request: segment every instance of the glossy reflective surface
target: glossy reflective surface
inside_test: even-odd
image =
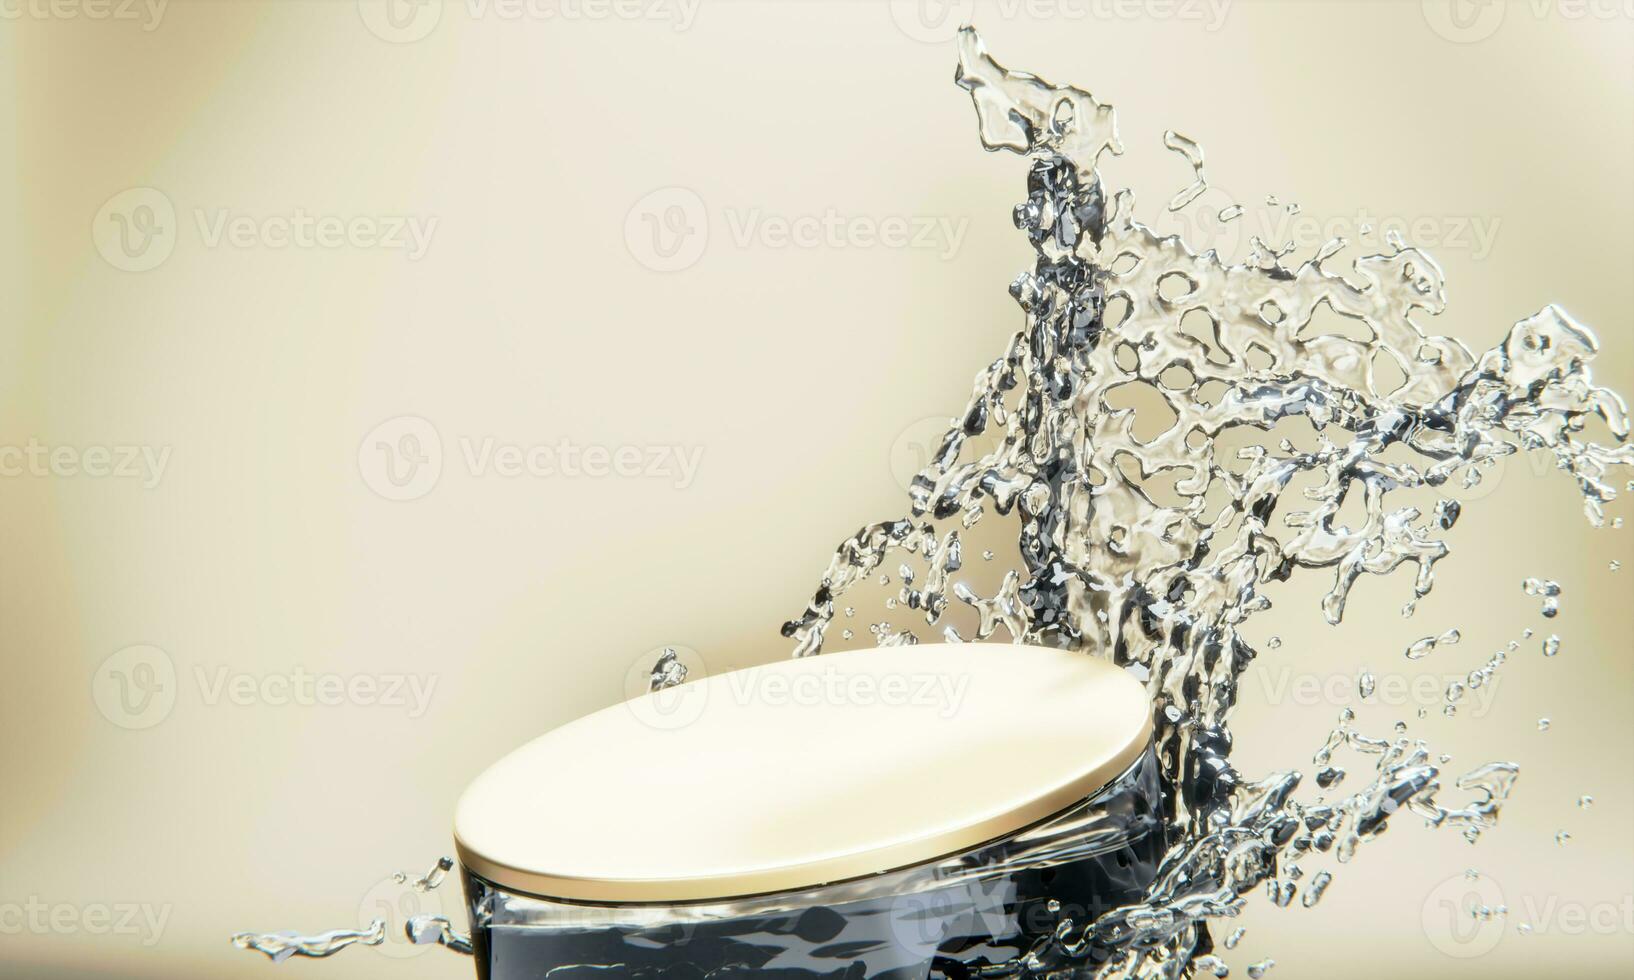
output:
[[[703,905],[587,906],[510,894],[473,875],[466,877],[478,971],[486,980],[586,980],[593,977],[681,977],[888,978],[967,977],[980,968],[1015,961],[1066,917],[1081,923],[1142,895],[1163,852],[1156,761],[1149,751],[1098,795],[1031,829],[933,864],[800,892]]]

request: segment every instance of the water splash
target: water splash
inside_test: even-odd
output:
[[[1444,804],[1440,756],[1398,724],[1393,739],[1364,734],[1347,708],[1313,759],[1324,792],[1347,778],[1335,754],[1354,756],[1367,781],[1336,802],[1296,797],[1303,775],[1293,768],[1251,779],[1232,766],[1230,721],[1243,675],[1257,655],[1240,627],[1271,604],[1264,587],[1306,569],[1332,574],[1323,614],[1336,625],[1359,578],[1414,567],[1407,617],[1429,590],[1461,505],[1441,496],[1428,517],[1402,497],[1456,483],[1473,488],[1499,459],[1520,452],[1546,453],[1579,484],[1588,521],[1599,527],[1615,494],[1607,470],[1634,464],[1624,403],[1590,379],[1595,337],[1555,305],[1516,323],[1503,343],[1477,357],[1456,339],[1426,334],[1419,321],[1445,309],[1443,273],[1427,255],[1388,235],[1389,251],[1357,257],[1346,271],[1327,268],[1349,244],[1337,238],[1292,265],[1293,242],[1273,247],[1256,238],[1246,262],[1227,265],[1208,244],[1158,235],[1138,220],[1132,191],[1109,191],[1098,166],[1123,152],[1113,108],[1083,90],[1002,68],[968,27],[960,32],[957,83],[972,96],[983,146],[1028,158],[1027,195],[1013,215],[1038,257],[1009,287],[1028,322],[976,378],[970,400],[910,489],[908,510],[842,541],[807,609],[783,628],[797,656],[819,655],[839,600],[861,584],[892,585],[886,562],[896,556],[900,588],[885,605],[909,611],[951,641],[1005,638],[1104,655],[1144,680],[1152,699],[1170,848],[1142,900],[1080,923],[1062,916],[1052,934],[1015,961],[983,970],[990,978],[1072,977],[1094,960],[1100,980],[1229,974],[1210,934],[1260,890],[1277,906],[1316,906],[1335,879],[1326,868],[1306,879],[1303,867],[1328,858],[1343,865],[1404,810],[1473,842],[1494,826],[1519,774],[1514,763],[1487,762],[1451,780],[1460,799]],[[990,512],[1014,520],[1020,561],[988,596],[960,578],[964,536]],[[385,923],[312,935],[239,933],[233,943],[280,960],[384,942]],[[1190,207],[1206,189],[1201,147],[1171,130],[1164,143],[1192,165],[1193,182],[1169,200],[1170,211]],[[417,916],[405,926],[409,939],[470,953],[470,943],[444,917]],[[1502,652],[1447,690],[1446,713],[1504,662]],[[687,668],[667,650],[652,671],[652,690],[684,682]],[[878,646],[918,642],[919,634],[881,621],[868,626]],[[445,857],[427,875],[394,879],[415,890],[435,889],[452,865]],[[1529,579],[1548,617],[1558,611],[1558,584]],[[1610,448],[1580,437],[1597,417],[1619,445]],[[1319,313],[1348,327],[1329,333],[1314,324]],[[1234,204],[1217,212],[1221,226],[1245,213]],[[1257,979],[1276,965],[1268,957],[1246,968]],[[1260,440],[1232,450],[1232,438],[1246,431]],[[1458,641],[1452,629],[1422,650]],[[1222,944],[1233,950],[1244,935],[1239,926]]]
[[[325,958],[353,945],[378,946],[385,940],[385,920],[376,918],[365,930],[337,930],[304,936],[293,932],[259,934],[248,932],[235,934],[231,940],[236,947],[263,953],[276,963],[294,956]]]
[[[1446,307],[1442,272],[1430,257],[1391,235],[1388,251],[1357,257],[1346,271],[1327,268],[1348,244],[1336,238],[1300,264],[1256,239],[1247,262],[1229,266],[1205,243],[1158,235],[1137,219],[1133,192],[1109,189],[1099,166],[1122,151],[1114,111],[1085,90],[1002,68],[969,27],[960,32],[957,83],[972,96],[983,146],[1027,156],[1027,195],[1013,215],[1037,259],[1009,288],[1028,320],[976,379],[970,400],[910,487],[907,513],[863,528],[840,544],[806,610],[783,627],[796,656],[820,655],[836,603],[895,559],[917,562],[925,573],[892,598],[949,641],[1002,638],[1082,650],[1112,659],[1146,681],[1153,705],[1172,847],[1144,900],[1083,924],[1063,920],[1052,937],[993,976],[1045,976],[1105,956],[1098,977],[1166,977],[1214,969],[1210,926],[1237,914],[1254,889],[1286,906],[1299,890],[1296,857],[1330,855],[1343,864],[1403,810],[1474,840],[1494,825],[1519,773],[1513,763],[1488,762],[1451,781],[1462,800],[1445,805],[1440,767],[1423,740],[1373,738],[1353,728],[1348,710],[1315,757],[1323,789],[1343,779],[1334,752],[1374,757],[1369,782],[1336,803],[1295,799],[1302,774],[1291,769],[1251,780],[1232,766],[1229,718],[1255,652],[1239,629],[1270,604],[1264,586],[1306,569],[1332,574],[1322,613],[1336,625],[1359,578],[1415,568],[1407,615],[1430,588],[1461,506],[1442,497],[1428,518],[1404,497],[1457,483],[1470,488],[1503,456],[1546,452],[1581,488],[1587,520],[1599,526],[1615,493],[1606,471],[1634,463],[1623,401],[1590,380],[1594,335],[1555,305],[1517,322],[1501,345],[1479,356],[1420,325]],[[963,533],[990,512],[1013,520],[1020,559],[989,596],[957,577]],[[1185,208],[1202,176],[1202,151],[1171,131],[1165,143],[1192,162],[1196,181],[1169,202]],[[917,630],[880,624],[877,644],[917,643]],[[1619,445],[1610,448],[1580,437],[1586,423],[1599,418]],[[1504,662],[1501,652],[1466,680],[1476,687]],[[1418,656],[1458,639],[1452,631],[1426,640]],[[1263,438],[1232,452],[1232,438],[1247,431]],[[1328,333],[1315,324],[1318,313],[1348,326]],[[1332,875],[1306,885],[1315,905]],[[1268,448],[1270,430],[1300,432]],[[1448,715],[1467,685],[1448,687]]]
[[[386,920],[376,918],[363,930],[337,930],[305,935],[293,932],[264,933],[242,932],[232,936],[232,943],[239,948],[262,953],[275,963],[294,957],[326,958],[354,945],[378,946],[386,941]],[[456,931],[446,917],[432,915],[417,915],[405,922],[404,935],[412,942],[420,945],[437,944],[459,953],[470,954],[472,950],[469,937]],[[440,886],[456,862],[447,856],[438,859],[426,874],[416,876],[408,872],[396,872],[391,877],[392,881],[417,892],[428,892]]]
[[[1408,660],[1416,660],[1424,658],[1441,646],[1457,644],[1461,639],[1461,633],[1457,628],[1451,628],[1439,636],[1427,636],[1420,639],[1411,644],[1404,654]]]
[[[1542,597],[1542,615],[1547,618],[1553,618],[1558,615],[1561,586],[1556,581],[1534,578],[1526,578],[1523,583],[1523,590],[1527,595]]]
[[[1197,143],[1189,138],[1170,130],[1164,134],[1164,146],[1182,155],[1193,169],[1194,177],[1193,182],[1175,195],[1168,204],[1167,209],[1171,212],[1180,211],[1204,193],[1208,187],[1204,171],[1203,151]]]
[[[427,892],[434,889],[440,885],[454,865],[453,859],[447,856],[438,859],[426,874],[415,877],[406,872],[396,872],[391,879],[398,884],[403,884],[418,892]]]
[[[664,648],[659,658],[652,669],[649,684],[649,692],[655,692],[679,685],[685,682],[689,672],[687,666],[679,660],[677,652],[672,648]],[[852,613],[848,609],[847,616]]]

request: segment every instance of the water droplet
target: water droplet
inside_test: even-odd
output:
[[[1558,636],[1552,634],[1544,641],[1543,648],[1543,653],[1545,657],[1553,657],[1557,655],[1559,651],[1561,642]]]
[[[1361,698],[1365,699],[1370,697],[1374,694],[1376,684],[1374,675],[1363,667],[1358,677],[1358,692]]]
[[[1555,835],[1554,840],[1557,845],[1565,845],[1572,839],[1572,835],[1565,830],[1561,830]]]
[[[1276,635],[1272,635],[1267,642],[1267,646],[1271,649],[1279,649],[1282,645],[1282,639]]]
[[[1577,801],[1577,806],[1582,809],[1587,809],[1591,808],[1594,802],[1594,798],[1590,795],[1585,794],[1579,797]]]
[[[1537,728],[1539,732],[1548,732],[1551,726],[1550,718],[1544,717],[1537,720]]]

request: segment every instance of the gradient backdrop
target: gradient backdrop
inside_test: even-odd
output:
[[[1189,176],[1160,140],[1171,126],[1201,142],[1220,193],[1254,206],[1272,193],[1346,234],[1387,217],[1446,267],[1452,306],[1434,327],[1484,349],[1545,302],[1558,301],[1601,333],[1600,380],[1634,392],[1634,13],[1626,2],[1014,2],[983,4],[547,0],[186,2],[0,0],[1,157],[0,348],[0,972],[18,977],[263,977],[269,965],[227,943],[236,929],[334,929],[406,913],[387,877],[449,852],[453,800],[478,768],[538,732],[621,698],[661,645],[686,645],[713,671],[786,656],[777,626],[800,609],[840,537],[904,508],[901,480],[1021,319],[1005,288],[1032,256],[1009,222],[1025,164],[980,150],[968,98],[951,84],[953,25],[971,15],[1001,62],[1081,85],[1117,105],[1128,153],[1108,174],[1137,190],[1148,218]],[[1360,584],[1344,628],[1320,622],[1321,576],[1281,586],[1254,635],[1283,639],[1247,685],[1238,727],[1245,771],[1306,764],[1365,662],[1409,693],[1362,716],[1375,730],[1428,704],[1427,732],[1461,764],[1512,757],[1524,771],[1501,830],[1474,847],[1406,820],[1339,875],[1319,908],[1250,906],[1235,969],[1274,955],[1277,976],[1627,976],[1634,963],[1630,625],[1631,530],[1589,531],[1568,478],[1516,461],[1472,493],[1436,590],[1407,621],[1408,575]],[[456,955],[393,945],[279,967],[280,976],[409,979],[470,975]],[[1452,721],[1434,715],[1440,688],[1527,627],[1540,629],[1485,697]],[[1519,582],[1532,574],[1564,583],[1563,614],[1547,628]],[[1465,642],[1416,665],[1399,656],[1409,641],[1457,624]],[[1471,896],[1511,910],[1507,928],[1456,917]],[[1276,214],[1257,207],[1243,227],[1277,233]],[[1546,662],[1535,645],[1553,630],[1563,649]]]

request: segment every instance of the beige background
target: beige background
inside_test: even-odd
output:
[[[226,943],[233,930],[351,927],[392,897],[381,876],[447,852],[452,802],[475,769],[537,732],[622,696],[628,670],[666,643],[693,647],[713,671],[786,655],[777,625],[800,609],[835,542],[862,522],[894,514],[927,417],[953,413],[1019,318],[1004,288],[1031,255],[1008,221],[1024,182],[1020,159],[981,152],[944,27],[909,4],[704,2],[683,25],[676,7],[570,7],[584,16],[510,19],[452,2],[393,33],[378,3],[171,2],[159,20],[90,20],[73,4],[0,21],[6,188],[0,230],[0,446],[169,452],[160,479],[29,470],[0,478],[0,787],[0,913],[35,901],[60,919],[0,932],[7,976],[258,977],[267,966]],[[1110,172],[1154,213],[1185,176],[1159,138],[1171,126],[1203,143],[1214,180],[1251,205],[1271,193],[1314,214],[1416,219],[1448,273],[1452,305],[1438,327],[1483,348],[1545,302],[1558,301],[1601,332],[1600,378],[1633,392],[1634,23],[1621,6],[1511,4],[1453,22],[1436,2],[1235,2],[1217,25],[1203,8],[1090,3],[985,5],[975,16],[1000,61],[1085,86],[1118,106],[1128,155]],[[1633,530],[1589,532],[1568,479],[1518,463],[1473,495],[1435,594],[1405,622],[1406,575],[1359,586],[1346,628],[1321,624],[1316,579],[1283,586],[1254,628],[1285,641],[1248,685],[1238,727],[1245,770],[1302,765],[1341,705],[1358,663],[1405,676],[1400,651],[1415,637],[1459,624],[1466,640],[1419,666],[1436,676],[1471,668],[1539,617],[1519,579],[1539,574],[1565,583],[1560,657],[1516,656],[1483,715],[1420,725],[1461,763],[1513,757],[1524,773],[1502,830],[1476,847],[1404,822],[1341,874],[1318,909],[1251,907],[1236,969],[1271,954],[1282,976],[1537,976],[1626,976],[1634,961],[1629,568]],[[486,439],[518,446],[678,447],[703,454],[695,478],[498,475],[464,459]],[[291,214],[436,222],[429,250],[210,244],[215,219]],[[735,231],[831,211],[864,226],[893,216],[941,219],[964,231],[956,247],[871,247],[862,232],[806,248]],[[234,703],[217,682],[296,673],[435,685],[424,710],[366,690],[340,704]],[[470,966],[447,952],[396,948],[280,967],[310,977],[458,977]],[[426,419],[441,442],[439,482],[416,500],[392,502],[378,443],[401,444],[405,415]],[[653,216],[707,221],[702,253],[681,271],[653,272],[652,228],[635,205],[659,188]],[[1442,900],[1464,898],[1463,868],[1481,868],[1512,912],[1508,930],[1452,930]],[[125,258],[104,202],[140,186],[158,190],[174,221],[144,196],[116,200],[156,249]],[[163,930],[96,934],[97,915],[130,907],[164,918]],[[1377,730],[1412,708],[1363,712]]]

